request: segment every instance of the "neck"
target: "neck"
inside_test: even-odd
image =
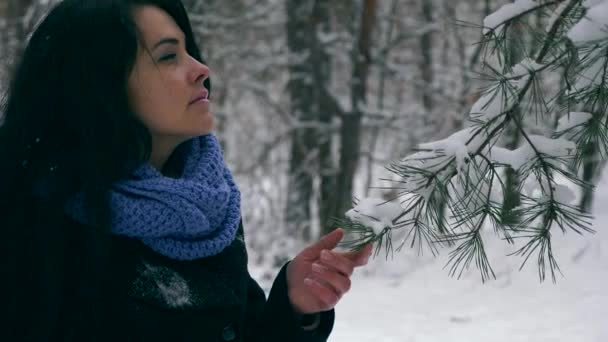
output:
[[[153,147],[149,162],[156,170],[162,171],[169,158],[173,151],[175,147],[171,148],[167,147],[161,149],[155,146]]]
[[[153,139],[153,143],[152,150],[149,161],[150,165],[160,172],[166,177],[173,178],[179,178],[182,173],[183,163],[172,161],[176,155],[174,152],[179,145],[188,140],[189,139]]]
[[[173,153],[176,148],[183,141],[179,141],[170,139],[163,139],[153,138],[152,150],[150,155],[149,164],[162,173],[165,168],[166,168],[167,164]]]

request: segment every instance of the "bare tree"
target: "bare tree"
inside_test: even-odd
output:
[[[377,6],[377,0],[364,0],[360,15],[357,40],[353,47],[351,54],[352,62],[352,73],[350,87],[350,95],[351,111],[342,116],[342,123],[340,135],[340,166],[337,181],[337,191],[339,200],[334,217],[340,217],[352,206],[352,196],[353,182],[359,159],[361,126],[361,119],[365,113],[364,108],[367,102],[367,85],[371,60],[370,52],[372,43],[372,32],[375,25]]]
[[[298,122],[315,122],[318,118],[318,114],[314,110],[314,94],[315,90],[314,77],[314,65],[311,61],[314,57],[314,45],[316,34],[316,20],[314,10],[317,6],[314,0],[293,0],[287,2],[287,41],[290,53],[293,57],[289,64],[289,77],[288,88],[291,104],[291,113]],[[311,203],[313,195],[313,180],[315,169],[317,146],[315,129],[310,126],[293,130],[292,134],[288,178],[288,192],[286,212],[286,220],[289,232],[300,234],[306,239],[310,239],[311,211]]]

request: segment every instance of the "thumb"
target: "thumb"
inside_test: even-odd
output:
[[[306,254],[311,257],[316,258],[320,254],[323,249],[331,250],[335,248],[344,236],[344,231],[342,228],[338,228],[324,236],[317,242],[306,249]]]

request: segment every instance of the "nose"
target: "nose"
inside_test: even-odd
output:
[[[191,57],[192,62],[191,81],[195,84],[202,84],[210,75],[210,68],[206,65]]]

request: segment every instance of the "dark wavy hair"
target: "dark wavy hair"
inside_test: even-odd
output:
[[[85,288],[88,294],[81,296],[88,300],[100,292],[111,247],[109,235],[110,210],[108,200],[108,191],[112,183],[129,173],[135,166],[149,158],[151,151],[151,134],[130,109],[127,93],[127,80],[135,61],[139,39],[138,31],[132,15],[134,6],[154,5],[168,13],[185,34],[187,53],[203,63],[184,7],[179,0],[64,0],[52,9],[33,33],[17,65],[2,103],[0,114],[0,229],[4,243],[2,259],[6,265],[2,283],[9,288],[3,294],[10,293],[2,308],[13,316],[12,331],[28,332],[32,339],[48,340],[65,296],[64,273],[65,259],[80,258],[79,288]],[[66,200],[78,192],[84,192],[86,207],[96,224],[78,232],[66,231],[68,221],[63,208]],[[77,246],[82,253],[72,256],[70,246]],[[90,303],[91,312],[95,312],[95,305]],[[208,79],[204,85],[210,89]]]

